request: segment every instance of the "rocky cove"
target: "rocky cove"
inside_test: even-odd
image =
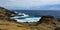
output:
[[[40,20],[39,18],[39,21],[35,22],[17,22],[16,20],[12,19],[9,18],[14,16],[10,16],[13,14],[16,15],[16,13],[12,11],[9,11],[9,10],[2,7],[0,7],[0,30],[60,30],[60,18],[56,18],[52,16],[49,16],[45,15],[47,16],[42,16]]]

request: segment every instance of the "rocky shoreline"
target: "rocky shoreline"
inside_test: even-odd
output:
[[[2,7],[0,7],[0,30],[60,30],[60,19],[59,18],[55,18],[52,16],[42,16],[40,20],[37,22],[28,23],[30,22],[25,22],[21,23],[23,22],[18,22],[15,20],[10,19],[10,17],[13,17],[11,16],[12,14],[16,15],[16,13],[8,10]]]

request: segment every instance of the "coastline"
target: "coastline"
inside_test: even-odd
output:
[[[12,12],[2,7],[0,7],[0,13],[1,11],[0,16],[0,30],[57,30],[55,29],[59,30],[58,29],[60,30],[60,19],[58,19],[52,16],[42,16],[40,20],[37,22],[29,22],[31,23],[27,22],[22,22],[24,23],[20,22],[15,21],[17,20],[11,20],[10,18],[12,13],[13,14],[17,14],[14,12]]]

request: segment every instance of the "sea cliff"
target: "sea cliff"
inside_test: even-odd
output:
[[[56,18],[52,16],[42,16],[41,18],[38,22],[34,22],[28,23],[30,22],[25,22],[21,23],[23,22],[18,22],[15,20],[10,19],[10,17],[13,17],[11,16],[12,14],[16,15],[16,13],[12,11],[9,11],[9,10],[2,7],[0,7],[0,30],[60,30],[60,19],[58,18]]]

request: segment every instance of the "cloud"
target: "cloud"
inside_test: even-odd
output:
[[[48,5],[42,6],[30,7],[30,10],[60,10],[60,4],[56,4],[54,5]]]
[[[36,6],[40,6],[49,5],[60,4],[60,0],[0,0],[0,6],[7,7],[24,7],[28,9],[28,8]]]

